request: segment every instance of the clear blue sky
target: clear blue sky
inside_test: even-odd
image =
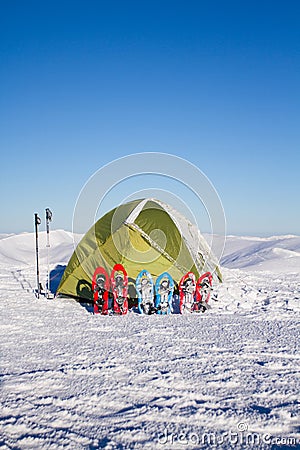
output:
[[[54,211],[53,227],[71,229],[74,204],[81,188],[94,171],[115,158],[136,152],[155,151],[178,155],[196,164],[210,179],[218,191],[224,205],[229,233],[274,234],[289,233],[300,234],[300,25],[300,3],[296,1],[147,1],[28,1],[2,0],[0,4],[0,68],[1,232],[32,231],[34,211],[43,215],[47,206]]]

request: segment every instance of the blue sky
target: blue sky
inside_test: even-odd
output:
[[[95,171],[116,158],[138,152],[165,152],[185,158],[199,167],[209,178],[217,190],[224,206],[229,234],[300,234],[299,182],[300,156],[300,5],[298,1],[214,1],[111,1],[11,1],[1,1],[0,28],[0,66],[1,232],[32,231],[34,211],[43,215],[47,206],[54,211],[53,227],[71,230],[73,211],[77,197],[83,185]],[[133,189],[151,188],[151,179],[147,185],[138,178]],[[180,195],[182,190],[172,184],[173,193]],[[118,190],[110,203],[118,202]]]

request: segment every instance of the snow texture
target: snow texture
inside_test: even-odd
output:
[[[205,314],[141,316],[133,312],[121,317],[92,315],[87,308],[70,299],[36,299],[31,290],[35,285],[34,236],[31,232],[2,238],[0,242],[1,372],[1,425],[0,448],[7,449],[190,449],[214,448],[223,449],[259,449],[300,448],[299,417],[299,386],[300,238],[295,236],[267,238],[229,237],[222,263],[224,283],[214,286],[218,299]],[[73,250],[72,234],[61,230],[51,232],[50,269],[59,264],[66,264]],[[41,233],[41,282],[45,281],[47,255],[45,233]]]

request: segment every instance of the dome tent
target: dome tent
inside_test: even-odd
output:
[[[165,271],[169,272],[175,282],[179,281],[184,274],[189,271],[195,272],[196,278],[205,271],[211,271],[221,282],[221,274],[216,259],[212,254],[208,245],[196,226],[190,223],[186,218],[173,208],[160,200],[152,199],[140,199],[123,204],[113,209],[98,220],[85,235],[79,243],[69,261],[58,288],[58,294],[74,297],[84,300],[92,300],[93,296],[91,282],[95,269],[99,266],[103,266],[109,274],[116,263],[123,264],[130,278],[135,280],[141,270],[147,269],[151,274],[155,278]]]

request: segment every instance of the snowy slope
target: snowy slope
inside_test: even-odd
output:
[[[13,233],[0,233],[0,240],[6,238],[10,236],[13,236]]]
[[[30,288],[35,285],[34,238],[31,233],[4,238],[0,242],[1,375],[2,381],[0,420],[0,447],[4,449],[161,449],[195,448],[242,449],[300,448],[299,419],[299,346],[300,272],[294,264],[291,273],[270,271],[270,263],[277,259],[294,261],[300,238],[292,237],[262,239],[230,237],[224,258],[228,258],[226,265],[235,264],[232,255],[240,252],[241,263],[255,261],[257,252],[275,249],[273,258],[268,258],[268,272],[257,271],[258,263],[248,265],[252,270],[223,268],[224,283],[214,287],[219,299],[205,315],[141,316],[132,312],[125,317],[95,316],[75,301],[65,299],[47,300],[34,298]],[[66,262],[73,250],[71,233],[51,232],[51,265]],[[41,236],[42,274],[45,273],[46,261],[45,238]],[[286,252],[294,252],[289,259]],[[251,256],[250,247],[256,249]]]
[[[0,240],[0,263],[17,263],[23,265],[35,265],[35,237],[34,233],[23,233],[16,235],[10,235]],[[67,263],[74,249],[74,241],[72,233],[62,230],[55,230],[50,232],[50,263],[56,264],[59,263]],[[47,241],[46,232],[39,232],[39,257],[42,264],[47,262],[47,250],[46,245]],[[80,239],[80,235],[77,235],[76,239]]]
[[[224,255],[221,262],[224,267],[241,269],[289,273],[290,272],[300,272],[300,237],[291,235],[292,236],[278,236],[267,238],[239,237],[233,236],[227,237]]]

